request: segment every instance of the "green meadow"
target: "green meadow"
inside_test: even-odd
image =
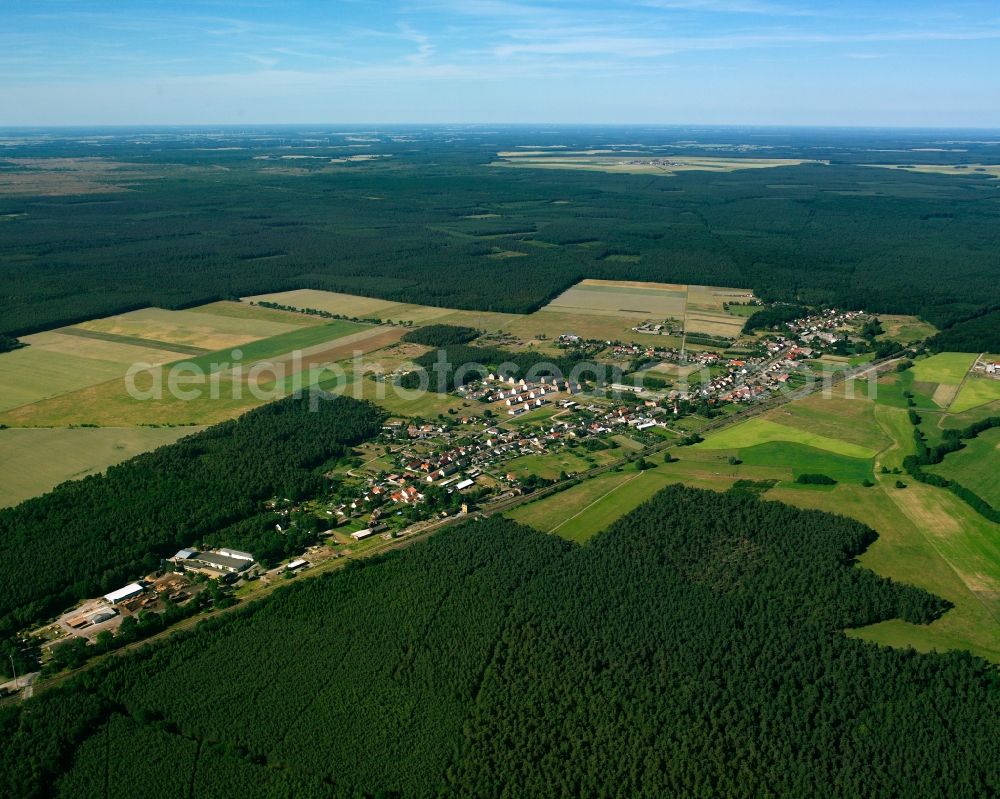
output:
[[[952,413],[960,413],[982,405],[1000,400],[1000,380],[989,377],[970,375],[961,388],[957,396],[949,408]]]
[[[916,381],[952,385],[960,384],[977,358],[975,354],[945,352],[936,354],[926,359],[918,360],[910,370]]]
[[[824,435],[809,432],[805,430],[758,417],[711,435],[705,441],[697,446],[704,449],[740,449],[777,441],[797,443],[850,458],[869,459],[875,457],[876,449]]]
[[[948,455],[941,464],[925,467],[930,471],[956,481],[980,496],[994,507],[1000,508],[1000,448],[1000,428],[994,428],[982,433],[974,439],[966,440],[964,449]]]
[[[806,474],[824,474],[840,482],[860,483],[866,479],[871,479],[873,475],[873,463],[871,458],[866,459],[849,457],[795,442],[774,441],[741,449],[738,456],[744,464],[752,466],[770,466],[779,465],[790,470],[793,478]]]
[[[302,350],[338,339],[371,327],[344,320],[336,320],[327,324],[304,327],[238,346],[216,351],[182,361],[207,373],[218,371],[219,367],[226,368],[237,361],[247,367],[256,362],[285,355],[297,350]],[[233,354],[238,352],[238,358]]]

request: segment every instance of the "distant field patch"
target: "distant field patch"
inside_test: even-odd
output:
[[[302,309],[314,309],[359,318],[395,318],[394,310],[403,307],[402,303],[347,294],[309,289],[298,290],[250,296],[243,299],[249,302],[267,301]]]
[[[824,164],[828,162],[797,159],[731,158],[666,156],[648,157],[618,157],[596,154],[610,151],[582,151],[579,155],[568,151],[564,156],[528,151],[523,153],[517,152],[508,152],[499,160],[491,162],[492,167],[551,169],[567,169],[616,173],[669,175],[691,171],[726,172],[744,169],[756,169],[809,164]]]
[[[511,250],[501,250],[497,251],[491,252],[484,257],[500,260],[523,257],[527,256],[527,253]]]
[[[60,483],[103,472],[107,467],[199,431],[201,427],[139,428],[53,428],[0,430],[0,471],[5,477],[0,483],[0,507],[7,507],[50,490]]]
[[[868,459],[873,458],[876,453],[874,449],[835,438],[813,433],[761,418],[756,418],[709,436],[706,441],[696,446],[706,449],[741,449],[775,441],[793,442],[853,458]]]
[[[895,169],[918,173],[973,177],[978,176],[990,178],[1000,178],[1000,164],[977,164],[919,164],[911,165],[889,164],[868,164],[868,166],[890,169]]]

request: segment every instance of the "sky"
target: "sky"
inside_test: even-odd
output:
[[[602,0],[180,0],[0,0],[0,126],[328,123],[513,123],[688,124],[1000,127],[1000,0]]]

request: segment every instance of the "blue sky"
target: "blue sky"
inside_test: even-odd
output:
[[[353,0],[163,0],[1,0],[0,5],[0,125],[433,122],[673,123],[1000,127],[1000,2],[996,1],[806,0],[403,0],[394,3]]]

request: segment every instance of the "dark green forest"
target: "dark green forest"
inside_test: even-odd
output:
[[[992,352],[1000,351],[1000,310],[992,310],[961,321],[929,339],[927,345],[935,351]]]
[[[201,797],[496,796],[527,797],[994,796],[1000,788],[1000,681],[995,668],[967,654],[929,654],[881,648],[843,635],[842,629],[894,618],[925,624],[946,610],[946,604],[922,591],[893,583],[855,565],[855,558],[876,538],[873,530],[846,518],[761,501],[745,491],[725,495],[677,486],[666,489],[581,548],[499,518],[467,522],[409,548],[284,588],[272,597],[95,668],[19,707],[0,708],[0,793],[21,797],[135,797],[156,794]]]
[[[435,347],[466,344],[479,336],[480,331],[471,327],[441,324],[435,324],[422,327],[409,331],[402,337],[403,341]]]
[[[25,345],[15,338],[4,335],[0,335],[0,353],[8,352],[22,347]]]
[[[239,417],[109,468],[106,473],[64,483],[50,492],[0,512],[0,635],[7,635],[82,598],[109,591],[160,565],[161,559],[211,536],[215,543],[238,547],[257,540],[259,533],[254,527],[235,524],[259,514],[262,502],[274,496],[296,499],[321,493],[326,483],[321,471],[349,454],[351,446],[378,434],[386,412],[372,404],[343,397],[320,398],[313,412],[310,397],[291,397],[259,407]],[[226,542],[218,540],[219,530],[230,525]]]
[[[667,176],[490,167],[496,152],[525,142],[554,141],[585,146],[628,134],[628,141],[649,142],[691,132],[509,129],[445,137],[446,131],[411,131],[407,140],[384,136],[371,148],[386,159],[331,166],[321,156],[343,155],[343,134],[329,134],[324,146],[304,147],[294,130],[250,139],[223,133],[158,138],[141,147],[126,136],[95,146],[68,139],[8,146],[6,156],[83,155],[125,159],[156,179],[134,181],[120,191],[92,195],[0,197],[0,333],[15,335],[149,304],[177,308],[217,298],[304,287],[335,290],[405,301],[483,310],[529,312],[581,278],[624,278],[748,287],[765,299],[920,315],[942,328],[983,310],[1000,279],[1000,182],[974,171],[947,177],[867,165],[893,146],[916,147],[915,139],[868,141],[872,134],[717,132],[718,139],[767,139],[766,152],[734,150],[727,155],[824,158],[832,163],[714,173],[690,172]],[[908,161],[987,158],[973,146],[958,154],[905,151]],[[310,154],[292,169],[278,154]],[[963,321],[950,341],[967,349]],[[495,259],[497,252],[522,252],[522,257]],[[0,170],[25,169],[13,162],[0,162]]]

